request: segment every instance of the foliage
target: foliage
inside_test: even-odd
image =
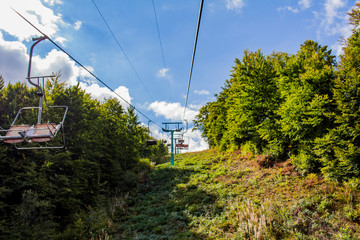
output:
[[[349,14],[350,16],[350,22],[353,28],[353,35],[347,39],[343,48],[344,53],[340,57],[339,69],[333,90],[335,106],[335,109],[332,115],[334,119],[335,125],[327,135],[317,140],[318,145],[316,151],[320,158],[323,165],[322,171],[326,177],[342,181],[360,177],[360,166],[359,162],[360,152],[360,129],[359,125],[360,97],[360,74],[359,67],[360,63],[359,52],[360,54],[359,46],[360,48],[359,13],[360,5],[358,2]]]
[[[245,51],[242,60],[236,59],[231,80],[226,81],[225,86],[217,97],[216,101],[207,104],[200,111],[195,121],[195,126],[203,132],[211,147],[234,150],[247,148],[254,154],[269,154],[275,157],[285,159],[291,156],[298,168],[308,172],[317,171],[321,165],[314,153],[314,140],[325,135],[333,123],[328,115],[332,108],[331,102],[332,94],[331,90],[334,80],[334,70],[335,62],[330,50],[308,39],[301,47],[299,52],[295,55],[289,55],[285,53],[274,53],[269,56],[264,56],[259,49],[255,52]],[[306,160],[301,157],[306,154]]]
[[[197,129],[201,130],[203,135],[207,140],[211,148],[232,151],[240,149],[255,154],[267,155],[279,160],[291,159],[295,167],[305,173],[321,172],[326,178],[342,181],[349,181],[360,177],[360,129],[359,124],[360,90],[360,32],[359,28],[360,16],[360,4],[356,3],[355,7],[349,12],[352,35],[344,41],[343,53],[338,64],[327,46],[322,46],[311,40],[305,41],[296,54],[274,53],[265,57],[260,50],[254,52],[245,50],[241,60],[236,58],[231,77],[225,84],[220,93],[216,95],[216,101],[208,103],[201,108],[194,122]]]
[[[1,239],[62,239],[66,238],[89,239],[96,233],[100,235],[99,229],[106,229],[108,215],[102,212],[102,207],[93,212],[93,207],[107,205],[99,202],[102,199],[114,196],[124,195],[144,179],[153,166],[152,162],[166,155],[166,147],[161,144],[157,146],[146,147],[146,141],[149,137],[148,130],[138,122],[138,118],[133,109],[124,109],[117,99],[107,99],[102,102],[94,99],[77,85],[68,87],[59,80],[60,75],[49,80],[46,84],[46,99],[47,105],[65,105],[70,107],[65,122],[66,149],[62,150],[47,150],[17,151],[13,146],[0,142],[0,162],[1,166],[0,179],[0,210],[1,214],[0,223]],[[27,87],[25,84],[17,83],[4,86],[0,91],[0,124],[4,129],[9,127],[17,112],[21,107],[38,105],[38,99],[36,95],[36,89]],[[43,121],[57,121],[63,115],[44,106]],[[29,124],[31,113],[23,115],[21,120]],[[50,146],[58,140],[59,136],[47,144]],[[79,219],[86,219],[86,222],[79,222]]]
[[[112,227],[106,231],[115,239],[345,239],[358,239],[360,235],[360,197],[359,182],[355,181],[343,184],[324,180],[318,174],[301,175],[289,161],[276,163],[270,166],[264,167],[257,163],[263,159],[259,157],[250,157],[240,152],[227,153],[214,150],[208,150],[200,152],[176,155],[174,168],[168,163],[157,165],[143,184],[124,199],[121,205],[123,210],[111,221]]]

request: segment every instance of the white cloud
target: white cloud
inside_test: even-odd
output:
[[[29,58],[28,50],[22,41],[31,39],[31,37],[39,36],[38,32],[15,13],[11,8],[12,7],[44,32],[50,37],[54,36],[59,29],[59,26],[70,26],[70,24],[63,22],[61,14],[55,14],[52,9],[45,6],[41,0],[0,0],[0,29],[6,32],[10,35],[18,39],[18,41],[5,41],[2,34],[0,30],[0,74],[4,77],[5,83],[26,82],[26,78]],[[32,62],[31,76],[39,76],[50,75],[53,73],[62,73],[60,80],[70,85],[76,85],[81,80],[80,87],[95,98],[102,100],[111,97],[118,98],[122,105],[128,107],[127,103],[105,87],[101,87],[89,73],[81,67],[77,66],[66,54],[61,51],[54,49],[50,51],[47,55],[42,57],[36,54],[36,49],[35,49]],[[130,103],[131,99],[128,88],[121,86],[114,91]],[[53,6],[56,4],[62,4],[62,0],[44,0],[44,3]],[[58,36],[53,40],[63,45],[67,40],[63,37]],[[77,21],[74,26],[74,30],[79,30],[83,22]],[[92,67],[87,67],[88,70],[93,72]]]
[[[155,139],[162,140],[167,140],[168,142],[169,138],[169,135],[161,130],[159,127],[155,125],[150,123],[149,129],[150,131],[150,136],[154,137]]]
[[[289,11],[293,13],[297,13],[301,10],[304,10],[310,8],[311,4],[311,0],[299,0],[298,3],[299,9],[298,7],[294,7],[288,6],[280,7],[276,10],[281,11]]]
[[[3,40],[3,37],[0,31],[0,73],[3,77],[6,84],[10,82],[14,83],[25,79],[27,70],[28,55],[26,54],[27,50],[24,44],[20,42],[11,41],[7,41]]]
[[[194,93],[200,95],[208,95],[211,93],[207,90],[199,90],[201,91],[197,90],[194,90]]]
[[[181,150],[181,152],[188,152],[201,151],[209,148],[208,144],[206,142],[201,136],[201,132],[198,130],[192,131],[192,129],[190,129],[185,133],[183,134],[184,144],[188,144],[190,149],[186,150]],[[149,126],[151,136],[159,140],[166,140],[168,144],[169,143],[170,143],[170,135],[164,132],[158,127],[155,125],[151,125],[150,123],[150,128]]]
[[[44,0],[44,2],[48,3],[50,6],[54,6],[56,4],[62,4],[62,1],[60,0]]]
[[[157,77],[161,78],[165,78],[167,75],[169,71],[169,69],[167,68],[162,68],[164,69],[160,69],[156,74]]]
[[[285,7],[280,7],[276,10],[281,11],[286,11],[286,10],[294,13],[298,13],[299,11],[299,9],[298,8],[294,8],[290,6],[283,6]]]
[[[301,8],[304,9],[310,8],[311,4],[311,0],[300,0],[298,3]]]
[[[154,111],[157,117],[158,115],[162,116],[169,120],[176,121],[181,121],[183,116],[184,111],[184,107],[179,103],[170,103],[162,101],[155,101],[149,105],[148,109]],[[189,107],[187,107],[185,117],[186,120],[190,122],[195,119],[195,117],[198,113],[199,112],[194,110]]]
[[[11,8],[12,7],[30,21],[41,30],[45,32],[50,37],[54,35],[58,30],[58,26],[65,24],[62,19],[61,14],[55,14],[53,10],[43,5],[43,3],[39,0],[1,0],[0,3],[0,30],[4,30],[11,35],[19,39],[20,41],[27,40],[34,36],[39,36],[39,33],[15,13]]]
[[[244,0],[226,0],[226,8],[230,10],[240,11],[244,5],[245,5]]]
[[[82,22],[80,21],[76,21],[74,25],[74,29],[77,30],[79,30],[81,28],[82,24]]]
[[[335,18],[341,18],[343,17],[342,15],[344,14],[339,13],[337,9],[342,8],[346,6],[346,0],[326,0],[325,5],[324,3],[325,13],[325,17],[324,21],[325,21],[327,25],[333,24]]]
[[[54,41],[57,42],[63,46],[65,46],[65,42],[68,40],[62,37],[57,37],[57,39],[56,37]]]
[[[92,97],[101,100],[112,97],[118,99],[124,107],[128,107],[128,104],[123,100],[124,98],[127,102],[131,103],[131,98],[129,93],[129,89],[123,86],[120,86],[116,89],[114,91],[123,98],[123,99],[119,98],[116,94],[105,87],[101,87],[91,75],[83,68],[78,66],[64,53],[56,50],[52,50],[43,58],[36,56],[33,57],[34,61],[33,67],[34,67],[33,74],[46,75],[53,73],[60,72],[62,73],[61,80],[66,82],[70,85],[74,85],[78,84],[78,80],[81,80],[80,87],[88,93],[90,93]],[[86,66],[87,69],[92,72],[94,71],[92,67]]]
[[[33,54],[31,76],[38,76],[61,72],[60,80],[70,85],[74,85],[78,84],[78,79],[83,80],[80,84],[81,88],[92,95],[92,97],[102,100],[111,97],[118,98],[122,105],[127,107],[128,105],[114,93],[105,87],[101,87],[97,84],[92,76],[84,69],[78,66],[63,52],[53,49],[44,57]],[[0,73],[3,77],[6,83],[15,83],[19,81],[26,82],[27,69],[29,58],[25,45],[21,42],[9,41],[5,41],[0,31]],[[131,98],[129,93],[129,89],[123,86],[119,86],[115,91],[127,101],[131,104]],[[87,67],[89,71],[93,71],[92,67]]]
[[[346,7],[346,0],[325,0],[324,7],[323,11],[315,12],[315,17],[319,22],[320,27],[317,33],[319,39],[323,34],[330,36],[339,35],[343,38],[347,38],[352,35],[351,27],[348,23],[348,16],[345,11],[345,9],[339,10],[342,8]],[[339,40],[330,47],[335,50],[335,55],[340,55],[342,52],[342,44]]]
[[[67,82],[71,85],[76,85],[78,81],[77,80],[78,77],[88,77],[83,75],[85,74],[80,67],[76,66],[74,62],[68,58],[66,54],[60,51],[53,49],[43,58],[37,55],[33,55],[32,72],[32,76],[41,75],[48,75],[54,73],[61,72],[62,76],[61,77],[62,80]]]
[[[184,150],[181,152],[188,152],[201,151],[209,148],[208,144],[207,143],[201,136],[201,132],[198,130],[192,131],[192,129],[189,129],[187,133],[184,134],[184,139],[186,144],[188,141],[189,146],[189,150]]]
[[[131,103],[131,99],[128,88],[124,86],[121,86],[114,90],[117,94],[121,96],[122,98],[118,97],[114,92],[105,87],[100,87],[97,83],[89,84],[82,82],[80,82],[80,87],[86,91],[86,92],[91,94],[92,97],[102,101],[109,98],[117,98],[120,102],[123,107],[126,108],[130,105],[127,104]],[[129,103],[127,103],[123,100],[125,100]]]

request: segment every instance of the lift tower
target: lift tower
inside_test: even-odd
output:
[[[165,126],[161,129],[165,132],[170,132],[171,136],[171,166],[174,166],[174,132],[181,132],[183,128],[182,127],[182,122],[163,122],[165,123],[161,123]]]

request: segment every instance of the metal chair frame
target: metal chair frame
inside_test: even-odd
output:
[[[0,133],[5,133],[5,135],[0,135],[0,141],[7,143],[14,144],[15,148],[19,150],[34,149],[54,149],[65,148],[64,122],[68,111],[68,106],[46,106],[49,108],[64,108],[64,113],[60,122],[56,123],[46,122],[48,123],[42,123],[43,104],[43,97],[46,105],[45,91],[44,93],[45,78],[54,77],[56,76],[44,76],[32,77],[30,76],[31,70],[31,64],[33,49],[38,43],[47,38],[46,36],[38,38],[34,38],[35,43],[31,46],[27,80],[28,80],[31,85],[36,86],[38,90],[37,94],[39,97],[39,107],[24,107],[19,110],[9,129],[5,129],[1,128]],[[16,125],[20,115],[23,110],[29,110],[31,109],[37,109],[37,123],[34,125]],[[49,141],[56,137],[60,129],[62,133],[62,145],[58,146],[45,146],[25,147],[19,146],[16,144],[25,142],[30,143],[36,142],[40,143]],[[37,79],[37,83],[33,82],[32,79]],[[41,84],[41,80],[42,78],[42,87]]]

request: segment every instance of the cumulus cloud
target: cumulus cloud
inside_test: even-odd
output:
[[[320,20],[321,24],[322,30],[329,35],[342,34],[346,34],[350,33],[351,35],[350,27],[348,23],[348,17],[344,10],[345,9],[339,10],[347,5],[345,0],[326,0],[324,4],[324,10],[321,12],[316,12],[316,17]]]
[[[120,86],[112,92],[112,91],[105,87],[101,87],[95,80],[91,74],[81,67],[77,66],[74,61],[68,58],[66,54],[60,51],[54,50],[50,51],[43,59],[39,56],[34,56],[33,70],[34,74],[43,75],[47,75],[56,72],[62,72],[61,80],[66,82],[70,85],[77,85],[80,79],[80,87],[88,93],[90,93],[92,97],[101,100],[112,97],[118,99],[124,107],[127,107],[128,105],[124,100],[131,104],[131,99],[129,89],[124,86]],[[85,66],[89,71],[93,72],[94,70],[91,66]],[[118,97],[115,93],[121,96],[122,98]]]
[[[60,25],[65,24],[62,19],[60,14],[55,14],[53,10],[43,5],[43,3],[39,0],[28,0],[24,1],[20,0],[0,0],[0,15],[2,19],[6,19],[6,21],[0,21],[0,29],[6,31],[6,32],[20,40],[20,41],[27,40],[34,36],[38,36],[39,33],[27,23],[16,14],[11,8],[15,9],[17,11],[30,21],[37,26],[49,36],[53,36],[58,30]],[[49,1],[49,3],[54,4],[60,1]]]
[[[156,139],[161,140],[167,140],[168,142],[169,138],[169,135],[161,130],[159,127],[155,125],[150,123],[149,127],[150,133],[150,135]]]
[[[199,90],[201,91],[197,90],[194,90],[194,93],[200,95],[208,95],[211,93],[207,90]]]
[[[57,39],[56,37],[54,41],[59,43],[60,45],[65,46],[65,42],[68,40],[62,37],[57,37]]]
[[[26,75],[28,59],[28,55],[26,53],[27,49],[23,43],[14,41],[5,41],[0,31],[0,73],[3,77],[6,84],[10,82],[14,83],[25,79]]]
[[[54,6],[56,4],[62,4],[62,1],[60,0],[44,0],[44,2],[48,3],[50,6]]]
[[[289,6],[283,6],[285,7],[280,7],[276,10],[281,11],[285,11],[286,10],[294,13],[298,13],[300,11],[298,10],[300,9]]]
[[[341,16],[342,14],[338,12],[338,9],[346,6],[346,1],[344,0],[326,0],[325,5],[324,3],[325,12],[325,16],[324,21],[325,21],[327,25],[333,24],[335,18],[339,18],[343,17]]]
[[[201,132],[198,130],[192,131],[192,129],[189,129],[187,133],[184,134],[184,140],[186,141],[184,142],[189,144],[189,149],[187,150],[183,150],[183,152],[188,152],[201,151],[209,148],[209,147],[207,143],[201,136]]]
[[[70,85],[77,85],[79,80],[81,80],[80,87],[92,95],[92,97],[102,100],[112,97],[118,98],[121,103],[124,107],[128,106],[126,102],[108,89],[108,88],[99,86],[95,81],[95,79],[85,70],[81,67],[77,66],[66,54],[53,48],[46,56],[42,57],[34,54],[32,61],[31,76],[42,76],[60,72],[62,74],[60,80]],[[27,69],[29,58],[25,45],[18,41],[5,41],[0,31],[0,73],[3,77],[6,83],[14,83],[19,81],[26,82]],[[114,91],[131,104],[131,98],[129,93],[129,89],[124,86],[120,86]],[[91,67],[87,66],[88,71],[94,71]]]
[[[80,21],[76,21],[74,25],[74,29],[77,30],[79,30],[81,28],[82,24],[82,22]]]
[[[167,77],[168,71],[169,73],[169,69],[167,68],[162,68],[164,69],[160,69],[156,74],[157,77],[162,78],[163,78]]]
[[[300,0],[298,3],[301,8],[304,9],[310,8],[311,4],[311,0]]]
[[[155,101],[149,105],[148,109],[154,111],[157,117],[158,116],[162,116],[169,120],[175,121],[179,121],[182,120],[183,115],[184,111],[184,107],[179,103],[170,103],[162,101]],[[196,111],[188,107],[186,110],[185,119],[189,121],[191,121],[195,119],[195,117],[198,113],[198,111]]]
[[[230,10],[240,11],[244,6],[245,5],[244,0],[226,0],[226,8]]]
[[[324,34],[330,36],[339,35],[343,38],[347,38],[351,35],[352,31],[351,32],[351,27],[348,23],[348,16],[345,11],[346,4],[346,0],[325,0],[324,7],[323,11],[316,12],[315,15],[320,27],[317,33],[319,37]],[[329,47],[335,50],[335,54],[340,55],[342,52],[342,42],[338,41]]]
[[[188,152],[201,151],[209,148],[209,147],[207,143],[201,136],[201,132],[199,130],[191,131],[194,129],[190,129],[185,133],[183,134],[182,138],[184,139],[184,143],[189,145],[189,149],[187,150],[181,150],[181,152]],[[150,128],[149,126],[151,136],[159,140],[166,140],[168,144],[169,142],[170,144],[170,137],[168,133],[163,132],[160,128],[155,125],[150,125]]]
[[[298,7],[296,7],[288,6],[280,7],[276,10],[281,11],[289,11],[293,13],[297,13],[301,10],[304,10],[310,8],[311,4],[311,0],[302,0],[298,1]]]
[[[131,103],[131,99],[130,95],[129,90],[126,86],[121,86],[114,90],[116,92],[115,93],[108,89],[109,88],[99,86],[97,83],[89,84],[82,82],[80,82],[80,87],[86,91],[86,92],[91,94],[92,97],[102,101],[109,98],[114,98],[118,99],[123,107],[125,108],[129,106],[128,103]],[[120,94],[121,98],[118,96]],[[118,95],[114,94],[117,93]]]
[[[37,55],[33,55],[32,71],[32,75],[36,76],[37,75],[48,75],[54,73],[61,72],[62,76],[61,79],[71,85],[76,85],[78,81],[77,82],[78,77],[83,77],[84,72],[77,66],[75,64],[72,60],[70,60],[66,54],[53,48],[45,57],[41,57]]]

